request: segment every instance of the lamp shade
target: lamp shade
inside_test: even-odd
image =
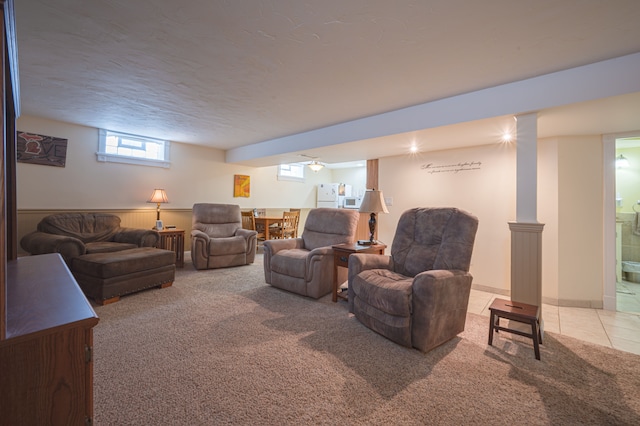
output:
[[[164,189],[154,189],[154,190],[151,196],[147,201],[149,203],[158,203],[156,204],[165,203],[169,203],[169,201],[166,193]]]
[[[365,213],[389,213],[384,199],[382,191],[372,189],[365,192],[359,211]]]
[[[160,219],[160,204],[169,202],[167,195],[164,189],[154,189],[153,193],[147,202],[150,203],[157,203],[157,213],[156,220],[159,221]],[[158,228],[161,229],[163,228]]]

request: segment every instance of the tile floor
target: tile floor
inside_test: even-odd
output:
[[[624,282],[625,286],[619,286],[617,295],[618,301],[618,309],[623,308],[632,312],[617,312],[586,308],[562,307],[542,304],[542,314],[545,331],[561,334],[585,341],[640,355],[640,284],[629,286],[630,283]],[[509,298],[505,296],[471,289],[468,311],[478,315],[491,316],[488,308],[495,298]],[[636,305],[630,300],[635,297],[638,305]],[[625,294],[621,291],[636,294]]]
[[[618,311],[640,314],[640,284],[626,281],[617,282],[617,307]]]

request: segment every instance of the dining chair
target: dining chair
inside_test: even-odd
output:
[[[279,226],[275,227],[270,230],[270,234],[275,238],[279,239],[290,238],[297,238],[297,230],[299,222],[300,212],[298,211],[283,211],[283,217],[282,221]]]
[[[296,212],[297,214],[296,221],[294,229],[294,238],[296,238],[298,237],[298,233],[299,223],[300,219],[301,209],[297,208],[290,208],[289,211],[292,212]]]
[[[244,229],[253,230],[257,232],[257,241],[265,241],[265,236],[264,229],[261,233],[256,226],[255,217],[253,211],[241,211],[242,221],[242,225]]]

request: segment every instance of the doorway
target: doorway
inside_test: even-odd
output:
[[[605,276],[604,295],[605,309],[634,313],[640,313],[640,131],[628,134],[607,135],[603,139],[605,166],[605,262]]]

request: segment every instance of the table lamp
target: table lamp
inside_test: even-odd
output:
[[[358,245],[373,245],[378,242],[374,240],[374,236],[376,224],[376,214],[380,212],[389,213],[385,203],[382,191],[372,189],[365,192],[359,211],[363,213],[370,213],[369,227],[370,233],[370,240],[358,240]]]
[[[168,203],[169,201],[166,193],[164,189],[154,189],[154,190],[151,196],[147,202],[150,203],[157,203],[157,219],[155,220],[160,220],[160,204],[163,203]]]

